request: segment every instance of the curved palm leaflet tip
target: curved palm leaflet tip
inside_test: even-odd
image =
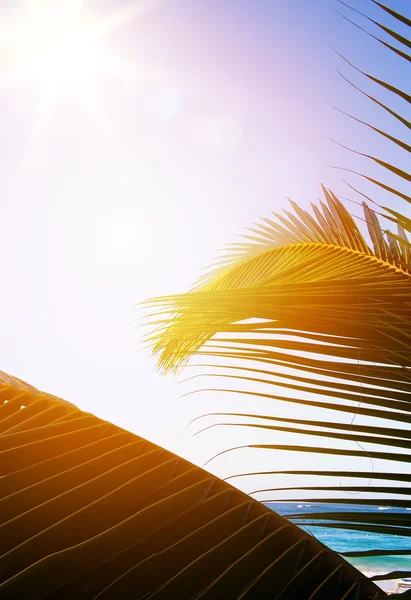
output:
[[[363,457],[382,462],[385,466],[376,472],[339,470],[271,471],[273,485],[261,499],[267,502],[274,491],[299,492],[300,499],[321,502],[321,498],[310,498],[310,492],[340,492],[336,498],[323,498],[323,502],[339,504],[374,504],[407,507],[410,501],[411,426],[411,244],[406,234],[411,232],[411,218],[389,207],[392,197],[411,203],[411,197],[378,179],[356,173],[386,193],[386,206],[380,206],[363,194],[362,208],[369,239],[362,234],[354,219],[331,190],[323,188],[324,200],[307,212],[290,200],[291,209],[262,220],[245,235],[241,243],[234,244],[189,293],[152,299],[148,304],[157,320],[148,338],[161,370],[178,371],[195,355],[218,358],[208,376],[225,377],[229,392],[249,398],[250,411],[246,413],[212,413],[203,416],[237,417],[234,423],[219,422],[214,425],[246,427],[293,433],[296,445],[251,444],[246,447],[305,452],[332,456]],[[325,521],[322,526],[346,528],[398,535],[411,536],[411,515],[374,513],[335,513],[295,515],[301,523],[315,525],[315,517]],[[320,418],[303,419],[257,414],[252,410],[254,397],[271,399],[273,411],[279,402],[324,411]],[[375,20],[369,19],[395,46],[370,33],[373,38],[410,63],[411,40]],[[277,474],[337,478],[334,485],[274,487]],[[403,126],[404,136],[409,135],[411,123],[406,113],[400,114],[362,89],[356,88]],[[367,80],[405,101],[408,112],[411,98],[406,92],[365,72],[359,71]],[[411,182],[411,174],[377,157],[362,154],[403,182]],[[370,123],[359,121],[410,154],[411,146]],[[371,0],[396,23],[410,27],[410,19],[379,2]],[[308,435],[307,426],[310,434],[321,441],[317,446],[298,445],[299,434]],[[341,477],[356,477],[357,485],[343,488]],[[266,385],[267,394],[249,389],[253,384]],[[367,499],[358,500],[347,492],[367,492]],[[366,425],[357,425],[352,415],[365,417]],[[315,393],[314,399],[303,400],[301,394]],[[386,230],[381,225],[379,216],[390,224]],[[389,554],[393,551],[375,550],[374,554]],[[289,392],[281,396],[281,386]],[[363,449],[368,442],[373,449]]]

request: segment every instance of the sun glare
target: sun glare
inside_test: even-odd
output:
[[[34,80],[43,86],[44,99],[48,98],[48,112],[52,110],[49,99],[55,99],[63,87],[66,94],[68,89],[79,97],[87,109],[95,103],[92,87],[93,79],[103,71],[110,71],[115,75],[133,77],[133,67],[120,62],[105,52],[102,42],[106,36],[123,25],[140,16],[155,3],[151,0],[130,2],[104,16],[97,15],[91,11],[83,0],[27,0],[19,11],[0,30],[0,45],[8,58],[6,70],[0,76],[0,87],[12,87],[23,84],[29,80]]]
[[[17,32],[13,48],[17,63],[17,70],[22,71],[25,75],[43,79],[47,82],[62,84],[66,81],[71,84],[76,82],[76,76],[82,79],[84,74],[95,69],[99,61],[98,50],[96,44],[91,42],[89,33],[91,20],[91,16],[84,10],[78,2],[71,4],[64,2],[50,6],[40,5],[29,21]]]

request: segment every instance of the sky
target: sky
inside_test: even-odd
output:
[[[222,449],[251,439],[242,432],[214,431],[192,438],[184,429],[191,419],[210,410],[244,409],[246,401],[203,394],[180,398],[187,389],[176,377],[157,372],[154,360],[143,346],[136,304],[153,296],[186,291],[220,248],[259,217],[287,207],[287,196],[305,206],[321,197],[320,181],[342,196],[356,197],[341,179],[345,178],[380,202],[404,210],[397,200],[360,179],[332,166],[345,167],[381,177],[407,192],[405,186],[372,162],[340,148],[330,138],[355,149],[405,165],[406,158],[381,137],[336,111],[332,105],[403,137],[402,127],[343,80],[337,70],[396,110],[403,111],[407,104],[367,81],[336,54],[335,49],[360,68],[405,89],[405,64],[338,14],[337,9],[377,34],[369,23],[334,0],[169,0],[141,2],[113,0],[84,0],[83,8],[93,22],[109,23],[106,35],[93,39],[76,60],[53,51],[65,30],[55,26],[53,42],[43,46],[37,62],[33,58],[46,36],[36,34],[27,46],[23,25],[41,3],[6,0],[0,7],[0,132],[0,200],[2,273],[0,369],[201,464]],[[394,22],[369,0],[355,0],[351,4],[389,26]],[[230,456],[209,465],[222,477],[238,471],[238,458]],[[241,468],[272,464],[272,458],[245,451],[241,455]],[[390,7],[411,16],[408,0],[391,0]],[[11,45],[6,34],[13,25],[18,45]],[[125,15],[114,28],[105,17]],[[359,215],[359,206],[348,204]]]

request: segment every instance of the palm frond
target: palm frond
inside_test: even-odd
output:
[[[394,211],[390,211],[391,217],[384,215],[397,225],[397,235],[381,228],[375,211],[371,210],[365,202],[362,203],[365,219],[372,242],[372,250],[351,215],[332,191],[322,187],[326,199],[318,206],[311,204],[313,214],[308,213],[290,199],[290,203],[295,214],[284,210],[284,215],[273,212],[274,220],[265,218],[247,230],[254,235],[246,234],[242,236],[244,241],[229,245],[217,264],[219,268],[211,268],[197,283],[193,290],[198,291],[208,289],[208,285],[226,272],[230,272],[232,267],[249,258],[277,248],[285,247],[292,244],[318,243],[349,249],[381,258],[409,273],[411,263],[404,249],[408,242],[405,231],[411,232],[411,220]]]
[[[176,371],[188,364],[194,355],[213,359],[199,366],[203,370],[191,380],[223,381],[222,385],[201,387],[193,392],[211,390],[250,400],[250,409],[245,412],[220,412],[202,416],[214,421],[199,432],[219,426],[272,434],[274,443],[251,443],[241,447],[276,452],[300,453],[309,456],[326,456],[335,461],[335,469],[295,469],[237,473],[235,477],[266,476],[270,487],[253,491],[262,500],[326,501],[339,506],[356,504],[407,507],[411,474],[411,247],[407,234],[411,234],[411,218],[390,206],[380,206],[357,190],[367,201],[362,204],[366,235],[334,193],[323,187],[324,199],[308,213],[291,200],[291,209],[254,224],[240,242],[231,245],[189,293],[153,299],[146,304],[156,321],[148,338],[161,369]],[[299,524],[352,530],[411,536],[411,514],[354,513],[300,514],[293,515]],[[411,43],[403,34],[355,10],[390,41],[368,32],[370,36],[392,53],[409,62]],[[406,90],[360,69],[343,57],[344,61],[373,85],[410,105],[411,97]],[[390,161],[351,148],[403,182],[411,182],[411,174]],[[347,169],[391,195],[410,203],[411,196],[382,178]],[[387,132],[386,127],[348,115],[394,144],[399,151],[410,152],[410,143]],[[410,118],[353,84],[344,76],[350,84],[410,131]],[[370,470],[341,469],[341,460],[369,458]],[[371,0],[397,22],[410,26],[409,19],[379,2]],[[305,418],[283,413],[283,406],[302,407]],[[255,401],[267,400],[267,415],[252,409]],[[278,435],[288,435],[291,443],[279,444]],[[390,552],[377,547],[376,556]],[[340,478],[348,478],[352,482],[342,486]],[[292,485],[284,484],[284,477],[291,477]],[[362,493],[361,498],[340,492]],[[389,223],[389,228],[383,227],[378,217]],[[212,458],[238,449],[230,448]]]
[[[224,378],[225,387],[207,388],[244,397],[266,399],[275,404],[299,405],[320,412],[315,419],[300,419],[254,413],[220,413],[219,417],[236,417],[237,422],[219,423],[214,426],[242,427],[320,439],[326,445],[305,447],[297,444],[248,444],[248,448],[352,457],[364,456],[363,444],[367,444],[368,458],[396,464],[411,463],[411,431],[403,428],[411,423],[411,282],[408,239],[400,225],[398,236],[382,230],[375,212],[364,203],[364,214],[372,244],[372,249],[343,205],[330,190],[325,190],[325,200],[312,216],[292,203],[297,217],[288,212],[281,220],[281,230],[273,220],[265,220],[260,240],[256,229],[254,238],[238,248],[234,259],[208,276],[194,292],[152,300],[149,304],[163,315],[150,339],[162,369],[179,369],[194,355],[218,357],[221,362],[205,366],[207,378]],[[333,421],[330,415],[355,414],[368,419],[366,425]],[[401,474],[391,487],[391,494],[402,493],[411,480]],[[382,493],[378,478],[373,475],[374,486],[359,486],[371,496]],[[380,522],[381,533],[398,532],[394,523]],[[311,489],[301,485],[292,489],[307,493]],[[411,535],[411,520],[407,514],[404,518]],[[281,247],[282,238],[288,235],[290,243]],[[339,503],[353,503],[345,496]],[[333,447],[340,441],[345,447]],[[330,493],[333,486],[323,488]],[[361,476],[369,480],[369,473]]]
[[[79,409],[74,405],[39,391],[19,380],[0,372],[0,597],[5,600],[19,598],[61,600],[73,597],[80,600],[109,599],[177,598],[183,600],[198,598],[280,598],[284,600],[314,598],[337,569],[340,574],[339,583],[327,598],[341,600],[351,588],[360,600],[385,595],[345,560],[285,519],[224,482],[166,450]]]
[[[407,236],[411,231],[411,219],[389,207],[382,207],[384,218],[396,226],[395,232],[381,226],[376,212],[365,202],[361,203],[370,243],[339,199],[329,189],[323,188],[325,199],[309,213],[290,200],[292,209],[255,224],[240,243],[232,244],[216,266],[205,274],[190,293],[155,299],[148,304],[160,316],[149,339],[160,367],[166,370],[179,370],[194,354],[222,360],[207,367],[206,377],[225,378],[225,387],[212,389],[250,398],[264,398],[276,403],[302,406],[317,411],[315,419],[295,419],[254,413],[219,413],[220,418],[234,417],[241,421],[219,423],[211,426],[242,427],[321,439],[324,446],[289,444],[251,444],[247,447],[352,457],[364,456],[393,464],[410,464],[411,384],[411,246]],[[372,474],[373,485],[359,485],[354,489],[367,493],[369,504],[380,494],[400,495],[406,493],[411,477],[397,468],[390,487],[382,486],[380,481],[387,473]],[[411,532],[411,519],[407,515],[392,519],[385,516],[375,525],[375,514],[372,526],[382,533]],[[359,524],[351,514],[349,525],[345,524],[333,514],[324,525],[369,529],[366,513]],[[411,175],[392,164],[364,153],[360,153],[408,182]],[[407,93],[360,70],[370,80],[405,100],[411,101]],[[367,419],[367,425],[332,421],[329,415],[355,414]],[[408,152],[411,147],[373,124],[361,122]],[[398,197],[410,201],[409,196],[377,179],[360,175]],[[310,490],[335,491],[335,486],[299,486],[286,490],[308,494]],[[377,22],[371,21],[398,42],[404,43],[404,38]],[[407,126],[410,122],[371,96],[376,102]],[[346,496],[332,500],[338,504],[352,503]],[[370,473],[352,473],[353,477],[370,478]],[[317,413],[326,410],[328,421]],[[341,470],[335,469],[334,475],[339,478]],[[344,441],[345,447],[334,447]]]

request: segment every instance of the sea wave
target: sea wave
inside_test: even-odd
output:
[[[407,536],[400,536],[388,535],[377,532],[370,532],[358,530],[348,530],[326,527],[325,523],[310,516],[310,522],[309,532],[332,549],[340,553],[355,551],[383,550],[389,553],[390,550],[409,549],[410,555],[387,555],[347,557],[348,561],[367,576],[387,574],[394,571],[411,571],[411,538]],[[319,512],[343,512],[358,513],[358,520],[361,521],[361,513],[372,510],[376,511],[380,509],[389,510],[396,514],[406,513],[405,508],[384,506],[380,507],[377,502],[374,506],[353,504],[336,509],[335,504],[327,503],[313,503],[309,505],[292,501],[288,502],[269,503],[270,508],[285,516],[296,513],[305,514]],[[396,580],[383,580],[375,582],[378,586],[387,591],[394,591]],[[304,529],[304,520],[297,520]]]

